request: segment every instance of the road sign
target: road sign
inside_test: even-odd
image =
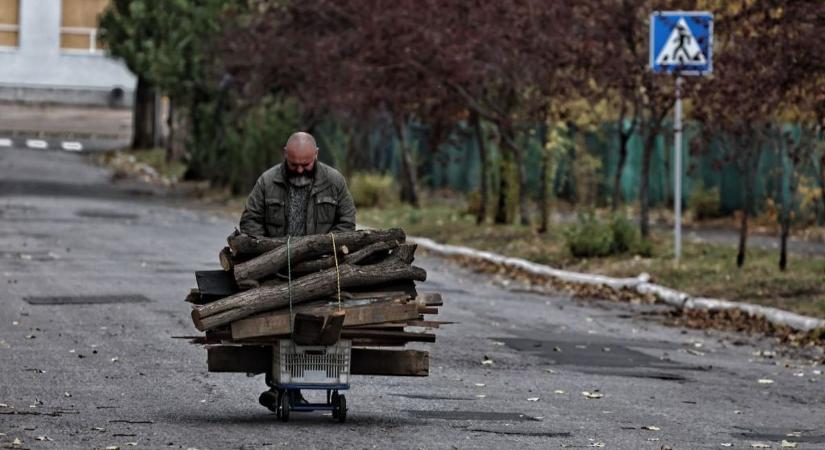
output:
[[[679,75],[702,75],[712,72],[712,42],[713,20],[712,13],[706,12],[667,11],[652,13],[650,20],[650,68],[657,73],[673,73]]]

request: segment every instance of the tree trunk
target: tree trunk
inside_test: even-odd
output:
[[[740,233],[737,257],[737,267],[741,268],[744,264],[746,255],[747,240],[748,228],[748,214],[749,216],[747,205],[743,210],[743,212],[740,224],[740,228],[739,233]]]
[[[287,245],[276,248],[253,259],[234,266],[234,276],[240,287],[254,286],[258,280],[274,275],[286,268],[288,263]],[[350,251],[358,250],[376,242],[403,242],[406,237],[402,229],[391,229],[389,230],[369,230],[335,233],[335,242],[340,259]],[[290,241],[289,256],[290,262],[294,267],[303,262],[332,252],[332,241],[329,235],[310,235],[294,238]]]
[[[540,170],[540,201],[541,221],[538,233],[546,233],[549,228],[550,204],[549,186],[550,172],[550,163],[551,155],[549,151],[546,147],[547,141],[547,130],[540,130],[541,136],[540,140],[542,156]]]
[[[166,143],[166,158],[167,162],[178,161],[184,160],[186,153],[186,142],[188,138],[189,131],[188,129],[189,125],[188,116],[185,109],[176,106],[174,102],[170,100],[167,120],[169,133]]]
[[[142,77],[138,77],[133,110],[133,133],[131,145],[133,149],[145,149],[152,148],[155,142],[156,125],[155,116],[155,97],[154,90],[146,80]]]
[[[298,304],[332,295],[337,291],[339,279],[341,289],[359,286],[366,286],[400,280],[408,280],[425,281],[426,273],[423,269],[409,265],[394,255],[382,263],[366,266],[355,266],[347,264],[340,266],[338,271],[334,268],[299,278],[292,283],[290,294],[290,286],[261,287],[236,294],[192,310],[192,318],[196,327],[202,331],[224,325],[259,312],[287,307],[290,303],[290,296],[292,304]]]
[[[395,127],[399,145],[401,164],[401,185],[400,198],[402,202],[406,202],[416,208],[420,207],[416,187],[416,169],[413,163],[411,154],[404,136],[403,123],[396,119]]]
[[[505,149],[500,147],[499,172],[499,185],[497,207],[494,219],[494,224],[506,224],[508,216],[507,207],[507,198],[509,187],[509,170],[508,157],[509,153]]]
[[[520,220],[520,224],[526,226],[530,224],[530,217],[528,205],[526,182],[526,176],[524,164],[524,153],[522,148],[515,141],[514,133],[509,129],[502,130],[505,144],[513,154],[516,171],[516,182],[518,190],[518,207]]]
[[[627,146],[631,135],[620,130],[620,137],[619,158],[614,176],[611,208],[614,212],[618,210],[619,205],[621,201],[621,177],[626,160],[628,151]],[[620,123],[620,128],[624,125]]]
[[[643,154],[640,189],[639,193],[640,209],[639,217],[640,223],[640,230],[642,237],[646,238],[650,235],[649,220],[649,179],[651,160],[659,127],[654,127],[648,130],[648,135],[646,136]]]
[[[781,222],[780,251],[779,268],[781,271],[785,271],[787,267],[787,243],[789,235],[790,229],[790,217],[788,213],[783,213],[783,217]]]
[[[473,111],[470,117],[470,121],[474,129],[478,149],[480,158],[480,202],[476,217],[476,224],[481,224],[485,221],[487,213],[487,206],[489,201],[488,174],[489,169],[488,164],[488,160],[481,123],[478,113]]]

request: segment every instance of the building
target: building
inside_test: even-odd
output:
[[[123,63],[106,56],[97,37],[98,17],[110,0],[0,0],[0,101],[19,101],[23,102],[126,106],[131,106],[136,79]]]

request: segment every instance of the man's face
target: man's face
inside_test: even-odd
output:
[[[317,158],[318,150],[311,145],[301,144],[292,144],[285,147],[285,160],[288,171],[291,174],[297,175],[312,174],[314,170],[315,164]]]

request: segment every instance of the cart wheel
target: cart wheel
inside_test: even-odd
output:
[[[346,398],[343,394],[339,396],[338,405],[338,410],[337,419],[340,423],[344,423],[346,421],[347,411]]]
[[[288,422],[290,413],[290,403],[289,398],[288,391],[284,391],[281,395],[280,404],[280,418],[282,422]]]
[[[331,402],[330,402],[333,407],[332,414],[333,419],[338,419],[339,415],[339,406],[340,396],[337,390],[335,391],[334,391],[331,397]]]
[[[262,393],[259,397],[259,403],[263,406],[267,408],[272,411],[277,411],[279,403],[278,404],[279,399],[278,395],[274,392],[270,391],[267,391]]]
[[[277,419],[281,419],[282,415],[281,404],[282,396],[284,395],[282,390],[278,390],[277,395],[277,400],[274,406],[275,406],[275,410],[276,416]]]

